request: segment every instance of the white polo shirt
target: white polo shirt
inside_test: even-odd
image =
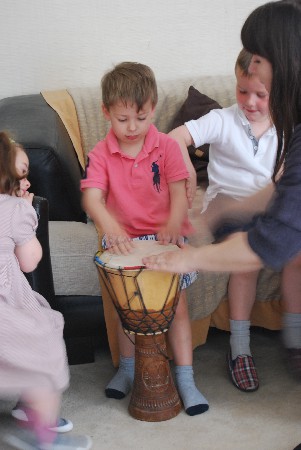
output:
[[[258,141],[251,135],[249,122],[236,103],[230,107],[211,111],[203,117],[185,123],[194,142],[196,148],[206,143],[210,143],[208,171],[209,184],[204,199],[203,211],[207,208],[208,204],[219,192],[239,200],[244,197],[249,196],[266,186],[271,180],[275,165],[277,148],[277,138],[275,126],[270,127]]]

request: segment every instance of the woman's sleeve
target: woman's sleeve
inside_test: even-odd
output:
[[[268,266],[276,270],[280,270],[301,251],[301,124],[295,130],[288,153],[283,175],[277,183],[275,196],[272,203],[265,214],[255,219],[254,226],[249,230],[248,237],[249,244],[253,250],[263,261]]]

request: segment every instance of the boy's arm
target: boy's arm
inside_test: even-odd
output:
[[[131,241],[127,234],[112,215],[109,212],[106,206],[104,193],[101,189],[95,188],[85,188],[83,191],[82,203],[84,209],[96,225],[96,228],[106,235],[106,240],[108,248],[115,253],[128,253],[132,247]]]
[[[192,203],[196,193],[197,181],[196,172],[190,158],[189,153],[187,148],[194,144],[193,140],[186,126],[182,125],[169,132],[169,135],[178,142],[189,174],[189,178],[186,182],[186,193],[188,201],[188,206],[192,208]]]
[[[180,237],[182,237],[181,230],[183,222],[187,215],[188,211],[188,202],[186,194],[185,185],[186,180],[180,180],[180,181],[169,183],[170,203],[170,213],[169,218],[165,226],[159,231],[158,236],[159,241],[165,244],[171,243],[176,244],[178,243]]]

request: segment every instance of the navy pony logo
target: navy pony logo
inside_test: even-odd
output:
[[[152,166],[152,172],[154,173],[153,178],[153,185],[155,189],[159,192],[161,191],[160,182],[160,169],[158,164],[157,163],[159,159],[158,160],[153,162],[151,168]],[[158,157],[161,158],[161,155]]]

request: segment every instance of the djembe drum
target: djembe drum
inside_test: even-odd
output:
[[[165,339],[165,333],[168,329],[174,317],[179,297],[179,275],[162,272],[147,270],[142,263],[142,258],[148,255],[179,249],[174,245],[163,246],[154,241],[135,241],[135,246],[132,253],[128,255],[116,255],[107,251],[97,253],[95,259],[100,275],[111,299],[119,315],[124,330],[130,339],[130,335],[135,335],[135,374],[132,393],[129,405],[129,412],[136,419],[155,422],[171,419],[181,411],[181,402],[171,374]]]

